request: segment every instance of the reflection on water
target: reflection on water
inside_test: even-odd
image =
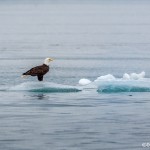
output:
[[[30,98],[34,98],[36,100],[48,100],[49,98],[49,96],[42,93],[38,93],[30,96],[32,97]]]
[[[49,100],[49,96],[45,94],[41,93],[30,93],[32,94],[28,94],[27,96],[29,99],[38,100]]]

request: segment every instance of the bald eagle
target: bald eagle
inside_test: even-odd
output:
[[[52,61],[54,60],[50,58],[46,58],[44,61],[44,64],[39,66],[34,67],[29,70],[21,75],[23,76],[21,77],[25,77],[29,75],[32,76],[37,76],[37,77],[39,81],[43,81],[43,77],[49,70],[49,65],[51,61]]]

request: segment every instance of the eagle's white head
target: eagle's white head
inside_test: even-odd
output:
[[[49,66],[50,62],[54,60],[51,58],[47,58],[44,60],[44,64],[48,66]]]

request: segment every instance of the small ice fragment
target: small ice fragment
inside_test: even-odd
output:
[[[80,85],[86,85],[91,83],[91,81],[87,79],[83,78],[84,79],[80,79],[79,82]]]

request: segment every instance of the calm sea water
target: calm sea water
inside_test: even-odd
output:
[[[98,77],[111,74],[120,79],[124,73],[129,73],[146,71],[146,78],[150,78],[150,69],[149,65],[150,57],[150,2],[146,1],[106,1],[88,1],[66,2],[60,1],[55,2],[51,1],[23,2],[16,1],[12,2],[8,1],[4,2],[0,0],[0,149],[3,150],[105,150],[136,150],[147,149],[142,147],[142,143],[146,142],[150,143],[150,93],[138,90],[135,92],[111,92],[106,93],[98,92],[96,88],[91,88],[83,89],[78,92],[71,91],[70,86],[79,89],[78,81],[83,78],[93,81]],[[20,79],[21,74],[32,67],[41,64],[46,57],[51,57],[56,60],[52,62],[50,72],[45,77],[43,83],[38,83],[36,78]],[[28,89],[35,89],[42,85],[40,91],[36,90],[33,92]],[[53,91],[43,89],[46,84]],[[68,89],[65,92],[63,85]],[[150,82],[147,82],[150,88]]]

